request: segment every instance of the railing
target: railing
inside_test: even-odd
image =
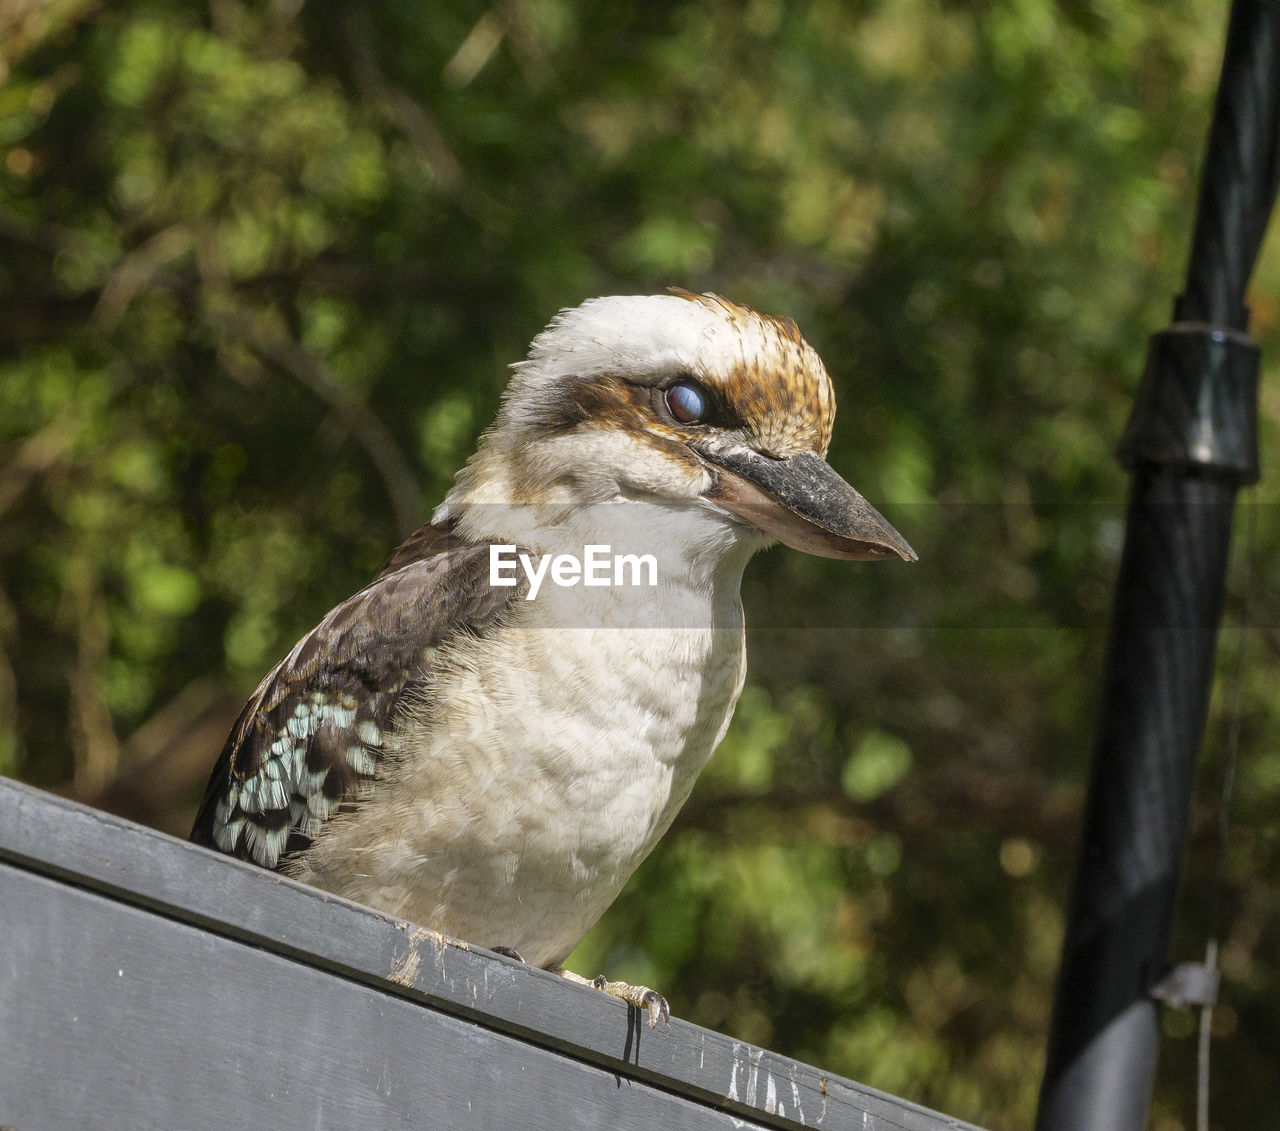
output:
[[[467,1127],[856,1128],[861,1131],[941,1131],[970,1125],[678,1019],[651,1032],[634,1010],[605,995],[112,816],[0,778],[0,1127],[35,1128],[442,1128]]]

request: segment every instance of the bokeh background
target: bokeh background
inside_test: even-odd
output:
[[[1182,277],[1227,8],[1207,0],[889,0],[325,2],[7,0],[0,8],[0,771],[182,835],[230,722],[259,677],[332,605],[364,583],[399,537],[429,514],[495,409],[507,367],[557,309],[596,294],[654,292],[675,283],[795,317],[836,378],[841,406],[831,458],[920,551],[919,566],[832,564],[778,549],[753,562],[745,588],[753,666],[732,732],[676,825],[572,963],[663,988],[679,1015],[997,1129],[1029,1127],[1039,1078],[1123,520],[1124,477],[1112,458],[1152,332],[1167,323]],[[1199,958],[1216,905],[1226,985],[1214,1020],[1213,1123],[1238,1131],[1275,1126],[1280,1091],[1276,808],[1280,801],[1280,600],[1275,592],[1280,255],[1266,251],[1249,300],[1263,350],[1263,483],[1244,496],[1174,956]],[[1192,1126],[1195,1017],[1167,1014],[1153,1128]],[[1216,853],[1219,799],[1234,725],[1240,762],[1224,858]]]

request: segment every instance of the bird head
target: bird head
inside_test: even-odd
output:
[[[887,521],[825,461],[836,408],[832,384],[822,362],[791,320],[765,316],[716,296],[674,291],[670,295],[598,297],[560,313],[532,343],[527,360],[516,364],[499,413],[435,520],[467,518],[472,536],[503,534],[474,519],[474,504],[568,507],[627,501],[648,502],[700,516],[750,550],[777,540],[805,552],[835,558],[917,560],[914,551]]]

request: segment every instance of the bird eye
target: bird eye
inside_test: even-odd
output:
[[[682,382],[672,385],[666,392],[665,397],[666,403],[674,418],[680,423],[693,424],[701,422],[708,413],[708,399],[704,391],[694,383]]]

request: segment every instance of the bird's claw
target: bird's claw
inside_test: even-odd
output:
[[[625,1002],[629,1005],[646,1012],[650,1029],[656,1028],[659,1021],[666,1023],[670,1018],[670,1007],[664,996],[647,987],[633,985],[623,982],[610,982],[603,974],[589,980],[563,967],[554,967],[551,971],[568,980],[586,986],[590,986]]]
[[[667,1023],[670,1018],[670,1007],[665,997],[656,991],[644,986],[634,986],[624,982],[610,982],[603,975],[599,975],[591,982],[595,988],[620,999],[640,1010],[646,1011],[648,1016],[648,1025],[651,1030],[656,1028],[659,1022]]]

